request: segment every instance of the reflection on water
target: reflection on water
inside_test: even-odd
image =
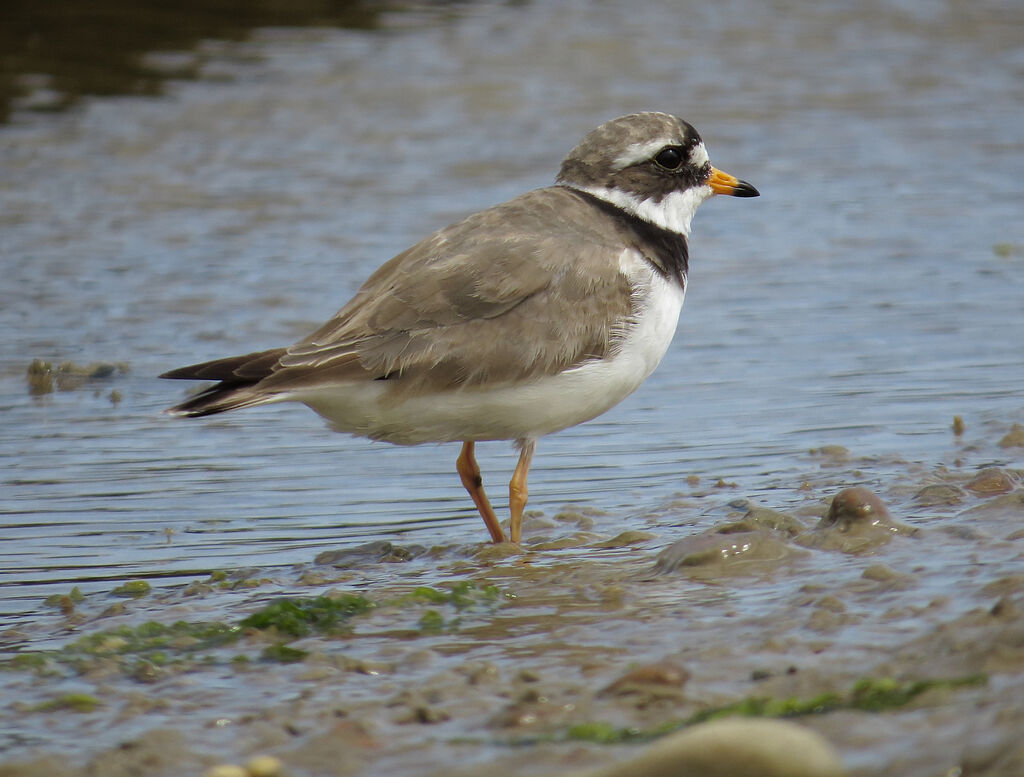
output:
[[[189,51],[202,39],[240,40],[256,27],[301,27],[306,26],[371,29],[376,26],[381,4],[350,0],[188,0],[170,4],[145,0],[94,0],[85,4],[71,0],[54,0],[42,3],[31,0],[7,0],[0,15],[0,122],[7,120],[12,104],[19,108],[40,111],[64,109],[83,96],[160,95],[167,79],[193,79],[202,67],[202,56]]]
[[[181,580],[204,568],[295,564],[326,548],[397,534],[426,545],[485,535],[453,469],[457,446],[402,449],[332,435],[303,408],[266,408],[198,423],[167,419],[159,411],[181,398],[181,387],[153,377],[180,364],[288,343],[331,315],[379,263],[456,217],[551,181],[562,155],[589,129],[611,116],[642,108],[678,111],[702,130],[716,163],[759,187],[760,200],[708,202],[694,223],[691,282],[678,336],[660,369],[634,397],[596,421],[541,441],[531,477],[531,506],[549,513],[569,501],[609,510],[624,528],[663,508],[693,476],[783,508],[810,497],[798,491],[809,448],[838,443],[866,456],[893,454],[931,466],[971,460],[971,443],[1021,418],[1020,277],[1022,258],[1019,115],[1021,13],[1000,3],[883,3],[864,13],[837,1],[804,7],[736,0],[693,7],[684,20],[670,1],[631,7],[578,0],[382,14],[349,4],[199,4],[176,31],[127,7],[93,4],[91,31],[129,36],[107,20],[120,14],[148,32],[128,41],[97,37],[84,51],[46,36],[75,17],[24,3],[11,18],[34,20],[39,36],[2,24],[18,73],[47,72],[59,93],[148,92],[143,52],[188,49],[202,36],[202,58],[182,57],[196,80],[176,81],[161,100],[89,100],[70,113],[21,117],[0,130],[2,257],[0,369],[0,513],[3,523],[0,612],[30,615],[43,595],[76,584],[99,591],[126,576]],[[126,370],[58,392],[31,392],[25,374],[34,361],[127,364]],[[515,463],[510,445],[481,446],[484,477],[496,498]],[[886,479],[885,458],[861,469],[865,481]],[[969,433],[959,442],[948,431],[953,415],[964,416]],[[38,48],[61,53],[63,65],[35,59]],[[238,41],[248,25],[276,25]],[[97,65],[108,50],[123,66]]]

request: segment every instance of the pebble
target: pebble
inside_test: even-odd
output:
[[[570,777],[841,777],[844,772],[837,754],[824,738],[809,729],[788,721],[765,719],[733,718],[699,724],[661,739],[632,760],[574,774]]]
[[[913,576],[899,572],[888,566],[883,564],[877,564],[866,567],[861,576],[864,580],[882,584],[886,590],[898,590],[910,587],[916,581]]]
[[[857,486],[841,490],[833,498],[827,512],[815,528],[796,537],[794,542],[805,547],[827,550],[836,550],[847,553],[861,553],[870,551],[889,541],[894,534],[913,535],[918,533],[917,529],[893,519],[881,499],[869,489]]]
[[[599,548],[620,548],[648,541],[658,536],[649,532],[638,530],[627,530],[610,539],[595,543],[592,547]]]
[[[736,574],[758,575],[772,572],[782,563],[796,558],[802,553],[764,531],[753,531],[721,534],[713,533],[686,537],[671,544],[660,553],[655,562],[655,572],[666,573],[682,570],[689,575],[703,579]]]
[[[283,774],[283,765],[281,761],[273,756],[265,755],[258,755],[249,760],[246,764],[245,767],[250,777],[278,777]]]
[[[915,502],[922,506],[956,505],[961,503],[965,496],[964,491],[957,486],[946,484],[933,484],[920,489],[915,495]]]
[[[249,777],[248,771],[242,766],[231,764],[221,764],[212,767],[204,773],[204,777]]]
[[[993,496],[1007,493],[1013,490],[1016,486],[1014,479],[1002,469],[996,468],[985,468],[964,485],[966,489],[979,496]]]
[[[835,526],[847,531],[853,524],[866,523],[874,525],[890,519],[889,511],[879,497],[868,489],[861,487],[854,487],[841,490],[836,494],[831,503],[828,513],[822,520],[820,526]]]
[[[648,692],[653,689],[670,689],[674,691],[681,689],[690,677],[689,671],[683,666],[667,661],[663,661],[639,667],[625,674],[610,684],[602,693],[621,695]]]
[[[1018,424],[1014,424],[1010,432],[1005,435],[998,443],[1000,447],[1024,447],[1024,426]]]

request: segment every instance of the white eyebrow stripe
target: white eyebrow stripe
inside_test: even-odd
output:
[[[613,161],[614,169],[621,170],[638,163],[649,161],[658,151],[668,146],[679,145],[670,139],[661,139],[632,144]],[[690,163],[696,167],[700,167],[709,162],[709,156],[704,143],[700,142],[690,151]]]
[[[656,152],[667,146],[674,145],[670,139],[658,139],[630,145],[627,149],[614,160],[613,165],[617,171],[633,165],[650,160]]]

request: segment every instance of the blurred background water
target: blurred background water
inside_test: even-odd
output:
[[[780,509],[794,499],[809,448],[837,443],[862,456],[893,455],[935,467],[963,455],[949,430],[954,414],[981,437],[1024,417],[1024,9],[1015,0],[931,0],[604,3],[593,0],[453,3],[191,2],[176,5],[105,2],[9,2],[0,16],[0,492],[0,613],[8,623],[32,615],[42,596],[77,584],[88,592],[132,576],[172,585],[214,568],[306,562],[318,551],[381,537],[428,544],[487,536],[453,469],[458,446],[398,448],[332,434],[302,407],[270,407],[191,423],[159,413],[184,395],[182,385],[154,377],[182,364],[290,343],[334,313],[380,263],[440,226],[553,179],[562,156],[598,122],[639,109],[677,112],[701,130],[716,165],[758,186],[760,200],[712,200],[694,220],[689,293],[676,339],[658,372],[634,396],[600,419],[541,441],[531,477],[531,507],[551,512],[569,501],[612,511],[627,529],[684,487],[687,476],[735,482],[741,493]],[[107,377],[46,386],[25,379],[32,360],[120,365]],[[509,444],[488,443],[478,449],[486,483],[500,510],[515,457]],[[886,477],[884,462],[864,478]]]

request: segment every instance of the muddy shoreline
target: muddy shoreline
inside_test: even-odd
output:
[[[863,471],[881,464],[836,447],[808,452],[806,473],[778,502],[800,501],[785,510],[743,498],[728,481],[687,483],[676,499],[631,518],[569,507],[554,515],[530,514],[523,548],[470,543],[429,548],[382,541],[324,554],[288,570],[221,570],[181,588],[155,589],[130,580],[104,594],[71,592],[41,602],[38,621],[4,632],[5,742],[0,775],[181,775],[270,755],[282,775],[559,774],[637,757],[665,735],[710,718],[751,715],[787,719],[821,736],[838,752],[849,775],[1018,774],[1024,753],[1018,737],[1024,717],[1024,471],[1008,465],[1021,455],[1021,428],[1007,425],[994,438],[965,441],[957,468],[886,460],[887,478],[868,484]]]

